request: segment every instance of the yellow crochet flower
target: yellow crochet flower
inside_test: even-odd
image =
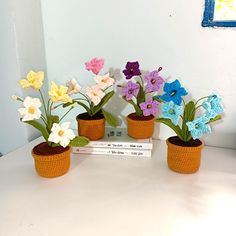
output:
[[[30,70],[28,74],[27,73],[27,78],[25,79],[20,80],[19,82],[22,87],[23,88],[27,88],[31,87],[38,90],[41,89],[41,88],[43,84],[44,77],[44,73],[43,71],[35,72],[31,70]]]
[[[49,92],[48,92],[50,96],[52,101],[55,102],[62,101],[60,102],[67,103],[72,103],[72,100],[67,93],[68,87],[62,86],[63,85],[58,86],[53,82],[51,82],[51,88]]]

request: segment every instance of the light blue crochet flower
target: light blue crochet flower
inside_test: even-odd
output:
[[[188,126],[188,130],[189,130],[191,134],[193,139],[197,139],[201,137],[202,135],[207,133],[211,133],[211,128],[209,124],[206,123],[209,121],[209,117],[205,116],[203,116],[195,119],[191,122],[187,122],[186,125]]]
[[[175,104],[173,101],[169,101],[171,102],[165,103],[162,105],[162,117],[165,118],[171,119],[172,123],[175,125],[177,125],[179,121],[180,117],[183,113],[183,107]]]
[[[221,103],[221,101],[222,99],[218,96],[214,94],[210,96],[206,101],[202,103],[202,107],[206,110],[206,115],[209,119],[214,118],[218,115],[222,113],[223,113],[224,109]]]

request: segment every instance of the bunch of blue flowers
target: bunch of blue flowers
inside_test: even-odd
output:
[[[222,118],[220,114],[224,111],[221,101],[221,99],[217,94],[213,94],[209,96],[203,97],[196,101],[189,101],[187,104],[182,97],[188,94],[186,90],[180,84],[179,80],[175,80],[174,82],[170,83],[165,82],[163,89],[165,93],[161,96],[155,98],[162,103],[162,115],[155,121],[160,122],[170,127],[177,135],[182,141],[187,142],[193,139],[198,139],[204,134],[210,133],[211,129],[210,124]],[[202,108],[203,114],[196,117],[197,110]]]

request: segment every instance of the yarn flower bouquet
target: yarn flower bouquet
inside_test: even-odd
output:
[[[116,127],[118,123],[118,119],[113,115],[109,112],[104,109],[104,107],[114,94],[113,85],[115,81],[114,79],[110,77],[109,72],[104,75],[98,75],[104,65],[104,59],[94,58],[90,61],[85,63],[86,69],[94,74],[95,85],[89,86],[86,87],[85,92],[81,92],[81,87],[75,79],[70,79],[67,83],[71,96],[73,94],[78,94],[81,96],[73,99],[71,102],[64,104],[64,107],[71,106],[76,103],[84,108],[86,112],[80,114],[76,117],[78,124],[78,130],[79,134],[89,138],[91,140],[96,140],[100,139],[104,136],[105,130],[105,120],[110,126]]]
[[[126,77],[126,80],[129,80],[125,85],[120,85],[117,87],[121,87],[121,94],[123,99],[133,106],[135,112],[128,115],[127,118],[127,125],[128,135],[134,138],[139,139],[143,139],[152,137],[154,130],[155,117],[158,111],[158,100],[154,99],[158,92],[162,87],[164,80],[159,74],[162,69],[161,67],[158,69],[151,72],[147,73],[143,76],[140,70],[138,61],[134,62],[127,62],[126,66],[123,72]],[[133,83],[131,80],[134,77],[136,79]]]
[[[51,87],[48,93],[49,98],[46,102],[45,95],[42,91],[42,87],[44,78],[44,72],[41,71],[37,72],[31,71],[27,74],[27,78],[19,81],[19,82],[23,89],[32,88],[39,92],[40,98],[33,98],[28,95],[25,99],[15,95],[11,96],[16,100],[22,103],[23,107],[18,110],[21,116],[22,116],[21,121],[30,125],[37,129],[42,135],[45,141],[34,147],[32,151],[32,155],[35,161],[35,167],[38,174],[44,177],[53,177],[60,176],[66,173],[70,166],[70,147],[75,146],[84,146],[90,141],[85,137],[75,135],[72,129],[70,129],[70,122],[61,122],[72,108],[61,117],[60,117],[51,113],[59,107],[54,103],[61,102],[64,104],[72,101],[68,93],[69,91],[67,87],[61,85],[59,86],[52,82],[51,83]],[[43,106],[43,111],[39,110]]]
[[[201,151],[204,145],[199,139],[202,135],[212,132],[210,124],[220,119],[223,112],[223,108],[220,97],[215,94],[203,97],[196,101],[190,101],[186,103],[182,97],[188,94],[186,90],[180,84],[179,80],[176,80],[171,83],[165,83],[163,89],[165,93],[161,96],[157,97],[158,100],[162,102],[162,113],[161,117],[156,119],[157,122],[160,122],[170,127],[175,132],[177,136],[168,138],[166,142],[168,147],[167,159],[169,168],[175,172],[186,173],[194,173],[200,168]]]

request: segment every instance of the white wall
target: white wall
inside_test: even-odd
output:
[[[20,1],[14,0],[13,10],[15,26],[16,42],[18,58],[18,62],[20,70],[20,77],[24,78],[30,69],[37,71],[42,70],[46,72],[46,63],[44,43],[44,38],[42,21],[41,2],[40,0],[22,0]],[[23,124],[26,127],[27,131],[28,140],[30,141],[34,139],[40,135],[37,130],[27,125]],[[35,90],[30,89],[26,90],[22,90],[23,96],[29,95],[33,97],[37,97],[40,95]],[[48,87],[48,83],[47,79],[45,79],[43,88],[47,91]]]
[[[30,1],[32,0],[23,0],[19,1],[15,0],[1,0],[0,15],[0,68],[1,85],[0,102],[0,151],[4,154],[21,146],[39,135],[36,130],[19,121],[20,116],[16,109],[21,105],[11,99],[11,94],[15,94],[22,96],[30,95],[35,96],[36,94],[31,90],[25,91],[21,90],[18,81],[25,76],[29,69],[40,70],[46,70],[46,66],[44,50],[44,43],[42,23],[40,0]],[[45,81],[46,85],[47,87],[47,81]]]
[[[1,50],[0,56],[1,80],[0,78],[2,88],[0,94],[0,146],[0,151],[4,154],[10,150],[11,150],[12,146],[18,147],[24,144],[27,140],[26,130],[24,128],[20,123],[16,117],[17,104],[13,103],[11,99],[11,95],[15,92],[20,94],[20,90],[17,84],[17,78],[19,78],[20,74],[17,58],[16,51],[14,26],[12,21],[11,8],[10,2],[4,1],[6,2],[1,2],[0,15],[0,52]]]
[[[197,1],[181,0],[176,1],[170,0],[163,1],[159,0],[123,0],[115,1],[107,0],[93,1],[71,0],[41,0],[42,6],[47,65],[49,79],[58,82],[64,82],[69,76],[77,76],[81,84],[87,84],[90,73],[85,72],[83,62],[95,56],[106,58],[106,70],[111,66],[122,69],[127,60],[139,60],[143,69],[148,70],[161,66],[165,69],[162,74],[173,79],[180,77],[183,84],[193,96],[197,98],[208,94],[212,91],[217,91],[223,96],[225,108],[224,122],[214,125],[214,134],[207,137],[207,144],[230,147],[236,147],[236,128],[235,123],[236,109],[235,105],[236,71],[235,65],[236,61],[236,31],[231,29],[210,29],[201,27],[204,1]],[[159,138],[166,138],[169,133],[167,128],[161,127]],[[71,115],[70,120],[74,119],[76,112]]]

